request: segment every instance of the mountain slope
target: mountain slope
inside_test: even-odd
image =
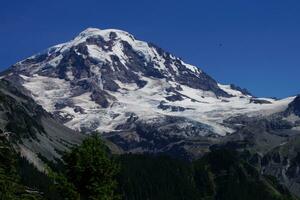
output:
[[[36,166],[40,170],[44,170],[44,164],[41,158],[44,157],[52,161],[60,158],[60,154],[75,144],[79,144],[84,137],[80,134],[75,132],[68,128],[60,124],[52,118],[51,114],[47,113],[42,107],[34,102],[31,98],[27,96],[20,90],[15,87],[10,83],[4,80],[0,80],[0,136],[10,142],[10,143],[20,155],[24,157]]]
[[[299,108],[299,97],[291,97],[279,100],[254,97],[246,90],[234,85],[226,85],[219,83],[196,66],[189,65],[177,57],[152,44],[138,40],[128,33],[120,30],[111,29],[103,30],[89,28],[81,33],[71,41],[57,45],[15,64],[1,74],[0,89],[0,127],[4,136],[8,135],[19,152],[42,170],[44,157],[51,160],[59,158],[60,152],[81,141],[83,136],[74,131],[88,133],[99,131],[108,140],[111,147],[119,153],[125,152],[142,153],[140,152],[157,153],[162,152],[186,159],[194,159],[202,156],[215,146],[224,145],[242,151],[246,150],[250,152],[249,160],[259,167],[263,173],[275,175],[285,185],[293,184],[292,191],[299,196],[300,186],[296,183],[298,179],[298,158],[294,151],[298,152],[298,136],[300,132]],[[287,167],[286,160],[293,163],[292,176],[285,175]],[[277,162],[278,150],[285,158]],[[269,162],[261,163],[271,155]]]
[[[218,138],[235,132],[237,127],[227,123],[228,118],[244,115],[253,117],[258,116],[268,116],[285,110],[294,97],[280,100],[253,97],[248,91],[233,85],[224,85],[219,83],[197,67],[187,64],[177,57],[152,44],[138,40],[125,31],[110,29],[104,30],[89,28],[70,41],[50,48],[41,53],[26,59],[14,65],[2,73],[2,78],[23,89],[24,93],[31,96],[39,104],[63,124],[72,129],[88,133],[96,130],[102,133],[125,151],[138,152],[144,151],[157,152],[186,152],[186,148],[197,154],[207,151],[209,145],[220,142]],[[199,145],[205,147],[199,149]]]
[[[202,158],[192,163],[189,163],[163,156],[135,155],[124,155],[120,157],[121,165],[121,171],[119,181],[121,190],[124,194],[124,199],[132,200],[147,199],[151,200],[168,199],[176,200],[181,199],[196,200],[201,199],[214,200],[212,199],[229,200],[234,200],[239,199],[248,200],[256,199],[271,200],[296,199],[288,192],[286,188],[276,182],[273,177],[261,175],[257,169],[247,163],[234,152],[229,151],[225,149],[213,151]]]
[[[39,193],[39,192],[27,187],[22,183],[21,178],[18,173],[17,160],[18,157],[17,154],[10,143],[3,137],[1,135],[0,140],[0,199],[11,200],[40,200],[44,199]]]
[[[285,108],[292,99],[286,99],[278,102],[272,99],[255,99],[246,91],[232,85],[221,85],[197,67],[187,64],[180,59],[152,44],[138,40],[128,33],[123,31],[112,29],[102,30],[90,28],[81,33],[75,38],[69,42],[51,47],[44,52],[19,62],[3,73],[3,77],[23,87],[29,91],[37,102],[54,115],[70,128],[86,132],[90,132],[96,130],[104,132],[115,130],[128,131],[128,125],[124,125],[124,121],[135,120],[144,123],[155,123],[159,121],[165,122],[165,117],[185,117],[185,123],[178,125],[184,128],[186,126],[197,128],[194,124],[200,123],[208,127],[203,131],[196,131],[194,135],[204,136],[210,134],[224,135],[235,131],[221,124],[225,118],[237,114],[254,112],[267,113],[279,111]]]

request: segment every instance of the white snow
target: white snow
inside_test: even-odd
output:
[[[87,48],[89,56],[111,66],[113,71],[117,72],[119,69],[113,67],[111,56],[117,56],[125,68],[130,58],[124,54],[124,47],[121,41],[127,41],[137,53],[144,57],[146,61],[154,63],[154,67],[170,76],[171,75],[165,65],[165,60],[163,56],[158,54],[155,48],[150,47],[146,42],[136,40],[133,36],[126,32],[114,29],[108,29],[104,30],[89,28],[83,32],[73,40],[63,44],[54,46],[47,51],[61,53],[60,55],[40,65],[32,65],[31,76],[20,75],[24,80],[23,86],[31,92],[34,99],[45,108],[49,112],[59,111],[63,116],[70,116],[73,118],[65,124],[72,129],[80,130],[85,127],[95,127],[96,130],[103,131],[110,131],[116,128],[116,126],[126,121],[130,112],[138,116],[140,120],[150,121],[159,119],[164,116],[177,116],[200,122],[208,125],[212,127],[216,133],[223,135],[235,131],[226,127],[222,124],[224,120],[230,117],[242,114],[246,114],[252,116],[268,115],[276,112],[283,111],[294,98],[292,97],[277,101],[273,99],[259,98],[271,102],[270,104],[261,104],[249,103],[252,97],[248,95],[244,95],[239,91],[231,89],[230,85],[217,84],[221,89],[233,96],[229,98],[221,97],[217,97],[213,92],[196,89],[174,82],[163,79],[148,78],[138,74],[142,80],[148,82],[144,87],[140,88],[134,83],[123,83],[120,81],[114,81],[121,87],[117,92],[105,91],[116,98],[116,102],[111,102],[110,108],[103,108],[90,99],[91,93],[87,92],[78,96],[72,96],[71,91],[72,87],[69,81],[57,78],[36,75],[35,73],[48,63],[54,67],[57,65],[62,58],[61,54],[71,48],[86,41],[88,37],[101,36],[106,41],[111,41],[110,36],[113,31],[117,36],[111,45],[112,50],[110,52],[106,46],[104,50],[97,45],[88,44]],[[170,102],[165,98],[176,93],[169,93],[165,90],[171,87],[175,88],[179,85],[183,89],[176,91],[183,96],[183,101]],[[101,71],[101,66],[90,65],[90,70],[99,87],[103,90],[103,83]],[[166,105],[183,107],[187,109],[181,112],[172,112],[170,109],[164,110],[157,108],[163,100]],[[199,68],[181,61],[186,68],[197,75],[203,73]],[[55,108],[56,104],[67,100],[73,102],[74,106],[71,104],[65,107],[59,109]],[[70,80],[74,80],[74,76],[71,69],[67,69],[67,76]],[[174,63],[170,63],[173,70],[178,74],[178,69]],[[80,107],[84,113],[75,112],[75,106]],[[174,60],[178,58],[171,56]]]
[[[214,93],[200,90],[181,85],[183,90],[178,92],[184,95],[184,100],[172,102],[166,100],[165,97],[173,94],[167,94],[166,89],[177,84],[174,82],[169,82],[164,79],[158,79],[142,77],[140,78],[147,82],[147,86],[139,89],[135,83],[126,84],[119,81],[115,82],[122,88],[115,92],[108,92],[118,100],[108,108],[103,108],[94,102],[90,97],[91,93],[87,92],[79,96],[72,97],[70,93],[70,87],[69,82],[61,79],[45,77],[36,75],[32,77],[27,77],[22,75],[21,77],[25,80],[24,87],[31,91],[35,100],[50,112],[57,110],[54,105],[58,102],[69,99],[77,106],[81,107],[85,113],[75,112],[73,107],[68,106],[59,110],[62,115],[68,115],[74,118],[65,124],[69,127],[78,130],[84,127],[96,126],[98,131],[111,131],[119,124],[124,123],[128,117],[127,113],[135,113],[141,120],[152,120],[166,115],[183,117],[203,123],[212,127],[216,133],[223,135],[235,131],[222,125],[223,120],[235,115],[246,114],[250,116],[258,116],[267,115],[282,111],[287,108],[289,102],[295,98],[292,97],[277,101],[268,99],[272,104],[258,104],[250,103],[251,97],[243,95],[238,91],[230,89],[229,86],[219,84],[219,86],[227,92],[236,96],[229,98],[217,98]],[[167,105],[189,108],[181,112],[171,112],[171,110],[164,110],[157,108],[161,101],[165,101]]]
[[[66,74],[69,80],[74,80],[73,72],[70,70],[66,72]]]
[[[91,57],[92,57],[97,60],[104,62],[109,62],[111,63],[112,61],[109,55],[102,50],[96,45],[87,45],[88,51]]]
[[[132,35],[127,32],[115,29],[108,29],[102,30],[94,28],[88,28],[82,32],[76,37],[72,40],[68,42],[51,47],[46,51],[51,52],[59,52],[60,54],[49,61],[46,62],[55,67],[59,63],[62,58],[62,54],[70,49],[75,46],[85,42],[88,38],[93,37],[100,36],[106,41],[110,41],[110,34],[115,33],[117,37],[114,39],[111,51],[107,49],[109,47],[100,47],[92,44],[86,45],[89,53],[89,56],[101,62],[111,64],[113,70],[119,70],[113,68],[111,57],[112,55],[117,56],[122,64],[127,68],[128,59],[124,53],[124,50],[122,42],[127,42],[133,49],[138,54],[145,58],[146,62],[152,62],[156,68],[162,72],[166,75],[170,77],[171,75],[166,68],[165,64],[165,60],[163,56],[159,55],[155,48],[149,46],[147,42],[142,41],[135,39]],[[197,75],[201,73],[201,70],[195,66],[193,66],[182,61],[182,63],[187,69],[191,71]],[[33,64],[34,69],[31,70],[33,74],[40,70],[44,65],[44,64],[38,66]],[[178,74],[178,68],[171,62],[171,67],[176,74]],[[171,59],[177,59],[175,56],[171,55]]]
[[[203,72],[197,67],[183,62],[181,63],[186,66],[188,69],[197,74]]]
[[[58,56],[53,58],[52,60],[48,61],[48,64],[53,65],[51,66],[56,67],[62,59],[64,57],[61,55]]]
[[[55,111],[55,103],[56,103],[69,98],[71,94],[70,93],[70,83],[62,79],[56,78],[44,77],[46,76],[33,75],[32,77],[28,77],[23,75],[20,75],[25,81],[23,85],[24,87],[30,91],[31,91],[33,97],[36,101],[39,104],[43,106],[46,111],[51,112]]]
[[[240,91],[236,90],[233,90],[230,85],[226,85],[218,84],[218,85],[222,90],[231,95],[236,96],[243,96],[243,95]]]

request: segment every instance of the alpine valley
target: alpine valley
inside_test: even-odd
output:
[[[294,96],[283,99],[261,98],[253,96],[247,89],[243,89],[233,84],[227,85],[218,82],[198,67],[188,64],[180,58],[165,51],[156,45],[139,40],[129,33],[122,30],[87,28],[71,41],[51,47],[40,53],[18,62],[1,73],[0,88],[0,117],[1,137],[11,141],[12,147],[42,172],[48,162],[59,162],[62,152],[77,144],[93,132],[98,132],[112,152],[116,154],[165,154],[177,159],[181,159],[190,161],[205,158],[209,152],[224,148],[240,152],[242,157],[263,176],[273,176],[293,194],[300,197],[300,96]]]

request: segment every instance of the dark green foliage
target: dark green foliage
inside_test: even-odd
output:
[[[200,197],[203,199],[213,199],[216,194],[216,184],[214,178],[215,178],[213,173],[209,170],[209,166],[207,163],[204,163],[197,165],[195,163],[194,168],[194,177],[196,186],[198,191],[199,191],[199,195],[198,198]]]
[[[55,162],[53,161],[48,160],[48,159],[41,154],[39,152],[38,157],[43,163],[44,163],[53,171],[57,172],[61,172],[65,171],[65,166],[62,160],[57,158],[56,157]],[[64,153],[63,154],[64,156]]]
[[[8,141],[7,142],[4,138],[0,138],[0,200],[40,200],[44,199],[41,196],[38,192],[28,188],[23,185],[17,172],[17,165],[18,167],[17,159],[17,155],[13,149],[10,145]]]
[[[190,200],[197,199],[197,195],[198,193],[196,189],[193,180],[192,166],[183,161],[177,160],[164,156],[130,155],[124,155],[119,158],[121,165],[121,172],[118,179],[120,183],[120,189],[123,194],[123,198],[127,200],[153,199],[158,200],[172,199],[173,200],[185,199]]]
[[[131,154],[118,156],[117,161],[111,157],[106,147],[98,136],[95,135],[83,141],[80,146],[73,148],[70,153],[65,153],[63,166],[57,167],[45,158],[41,158],[56,171],[49,170],[47,175],[39,171],[25,159],[19,158],[7,140],[0,140],[0,200],[40,200],[44,199],[53,200],[112,200],[116,199],[133,200],[212,200],[292,200],[296,199],[290,194],[286,188],[280,185],[274,177],[261,175],[258,170],[244,160],[239,153],[226,149],[216,149],[206,155],[202,158],[192,163],[164,156],[154,155],[135,155]],[[42,192],[43,197],[38,193]]]
[[[49,189],[52,196],[48,199],[53,199],[59,200],[57,199],[68,200],[80,200],[80,195],[76,190],[75,186],[67,180],[67,179],[63,174],[59,173],[51,172],[53,171],[49,170],[49,175],[52,180],[53,180],[54,184],[51,184]]]
[[[48,176],[44,173],[37,170],[35,166],[31,163],[28,162],[26,158],[24,158],[20,157],[18,163],[18,172],[20,176],[22,183],[34,189],[44,192],[48,189],[48,187],[51,183],[51,181]]]
[[[275,181],[264,177],[252,166],[240,158],[236,152],[224,149],[215,150],[205,156],[200,160],[194,163],[196,174],[195,178],[199,188],[205,188],[206,193],[203,198],[209,199],[240,200],[238,199],[249,200],[255,199],[258,200],[274,200],[293,199],[293,197],[281,186]],[[203,180],[204,174],[209,174],[214,177],[213,184],[207,180]],[[211,191],[211,193],[207,193],[207,191]],[[199,176],[199,170],[201,171]]]
[[[89,138],[83,141],[81,145],[72,149],[72,151],[64,156],[64,160],[66,164],[66,176],[69,181],[74,184],[74,185],[83,198],[94,200],[107,200],[118,199],[119,197],[115,192],[117,188],[117,183],[115,177],[119,170],[119,167],[113,159],[109,156],[107,147],[103,143],[101,139],[96,135],[94,135]]]
[[[21,182],[27,186],[43,193],[43,198],[50,200],[79,200],[79,194],[76,190],[75,186],[67,180],[67,178],[60,172],[55,172],[51,170],[53,169],[48,168],[48,174],[38,171],[35,167],[24,158],[19,158],[19,173],[21,178]],[[47,163],[52,165],[50,166],[55,166],[54,169],[60,168],[56,166],[55,163],[51,163],[51,161],[47,160]]]
[[[279,185],[277,181],[272,178],[262,176],[257,169],[250,165],[240,157],[238,153],[224,149],[219,150],[215,150],[205,156],[201,159],[192,163],[188,163],[163,156],[131,155],[124,155],[119,158],[122,166],[119,178],[120,190],[123,194],[125,200],[134,200],[144,199],[151,200],[170,199],[175,200],[179,199],[220,200],[288,200],[296,199],[283,186]]]
[[[46,162],[56,170],[61,170],[61,172],[55,172],[49,169],[47,175],[37,170],[33,165],[23,158],[19,158],[17,163],[18,157],[14,150],[8,146],[9,142],[4,141],[8,144],[4,146],[0,146],[0,200],[41,199],[41,196],[35,191],[42,191],[44,199],[55,200],[82,200],[86,199],[97,200],[105,200],[120,199],[120,196],[115,192],[117,188],[117,182],[115,177],[119,170],[119,166],[115,162],[109,155],[106,147],[102,142],[99,137],[95,135],[82,142],[82,145],[72,149],[72,151],[64,156],[65,164],[63,167],[55,165],[49,161]],[[26,192],[25,188],[23,184],[29,187],[33,190],[33,194],[30,192]],[[44,162],[47,158],[43,158]]]
[[[67,185],[67,184],[61,181],[64,177],[60,178],[58,173],[54,173],[53,171],[49,169],[49,173],[47,175],[44,173],[37,170],[35,166],[31,163],[30,163],[24,158],[19,158],[19,166],[18,171],[20,175],[22,183],[27,186],[43,193],[44,198],[48,199],[49,200],[65,200],[66,194],[72,193],[70,191],[70,190],[75,189],[71,187],[63,187]],[[51,163],[51,166],[55,166],[55,164],[49,161],[46,163]],[[54,168],[57,169],[57,167]]]

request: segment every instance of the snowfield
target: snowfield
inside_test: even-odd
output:
[[[50,48],[43,54],[36,55],[17,63],[14,67],[15,72],[7,75],[9,77],[15,75],[21,79],[21,84],[31,93],[33,98],[49,112],[54,113],[65,119],[65,125],[73,129],[81,131],[90,130],[96,130],[102,132],[108,132],[116,129],[119,125],[124,123],[133,115],[146,122],[163,118],[165,116],[174,116],[181,117],[208,125],[217,135],[224,135],[235,131],[223,124],[224,120],[233,116],[244,115],[255,116],[268,115],[285,110],[294,97],[278,100],[266,98],[256,98],[231,88],[231,86],[218,83],[213,80],[197,67],[186,63],[173,55],[169,54],[158,48],[152,46],[147,43],[136,39],[130,34],[124,31],[113,29],[102,30],[93,28],[89,28],[70,41]],[[104,102],[106,106],[100,105],[95,99],[95,92],[99,101]],[[194,87],[193,83],[197,84],[202,81],[204,90],[201,86]],[[85,80],[88,86],[81,86]]]
[[[72,116],[72,120],[64,124],[73,129],[79,130],[83,127],[97,126],[94,130],[101,131],[111,131],[128,119],[128,113],[133,113],[141,119],[146,121],[164,116],[163,115],[184,117],[212,126],[216,134],[223,135],[235,131],[227,127],[222,124],[224,120],[230,117],[245,114],[251,116],[268,115],[285,110],[294,97],[278,100],[263,98],[271,103],[264,104],[250,103],[252,97],[248,95],[244,95],[238,91],[230,89],[229,85],[218,85],[225,91],[234,96],[229,98],[221,97],[216,97],[213,93],[192,88],[185,86],[181,86],[183,90],[178,93],[184,95],[183,100],[171,102],[164,98],[171,94],[166,92],[166,89],[177,84],[173,82],[168,82],[163,79],[155,79],[140,77],[147,82],[146,87],[140,88],[133,84],[126,84],[118,82],[120,89],[116,92],[108,92],[118,100],[113,102],[109,108],[103,108],[92,100],[89,92],[74,97],[70,95],[70,86],[69,82],[61,79],[45,77],[36,75],[31,77],[21,76],[25,81],[23,86],[31,92],[33,98],[49,112],[60,111],[61,115],[65,115]],[[75,105],[81,107],[85,113],[75,112],[75,106],[68,106],[61,109],[56,109],[54,104],[66,101],[70,101]],[[160,102],[165,102],[165,105],[172,106],[178,106],[186,109],[183,111],[174,112],[170,109],[163,110],[159,108]]]

